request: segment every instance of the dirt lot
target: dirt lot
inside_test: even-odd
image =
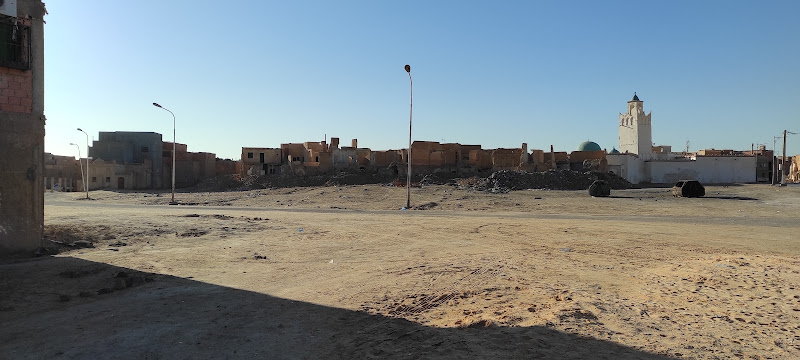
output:
[[[526,190],[494,195],[441,184],[412,189],[412,209],[404,210],[406,189],[376,185],[176,194],[181,205],[169,206],[169,193],[92,192],[90,201],[75,193],[46,193],[45,222],[48,239],[93,246],[33,259],[3,261],[0,268],[0,358],[171,359],[380,359],[459,358],[654,359],[799,359],[800,355],[800,187],[777,188],[764,185],[708,187],[705,199],[673,198],[668,189],[613,190],[611,198],[590,198],[585,191]]]

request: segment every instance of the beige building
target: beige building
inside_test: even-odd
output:
[[[82,179],[84,175],[82,172],[82,166],[85,166],[85,159],[76,160],[73,156],[62,156],[44,153],[44,183],[45,189],[53,191],[84,191]]]
[[[282,149],[277,148],[242,147],[242,152],[241,161],[243,165],[243,170],[246,175],[281,175],[280,168],[283,162],[283,156]]]
[[[120,163],[110,160],[97,159],[95,160],[90,160],[89,171],[89,189],[92,190],[104,189],[121,190],[146,189],[151,187],[153,173],[151,160],[147,159],[140,163]]]

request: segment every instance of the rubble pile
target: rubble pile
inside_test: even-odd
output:
[[[466,181],[459,181],[459,186],[465,189],[495,193],[506,193],[513,190],[536,189],[563,190],[585,190],[596,180],[604,180],[614,189],[626,189],[631,187],[630,183],[624,179],[612,173],[594,172],[581,172],[569,170],[552,170],[545,172],[534,172],[502,170],[492,173],[488,178],[473,178]]]
[[[335,174],[328,174],[308,176],[304,176],[282,175],[278,176],[272,175],[261,176],[254,180],[250,188],[274,188],[297,187],[322,186],[359,185],[386,183],[392,182],[395,177],[387,174],[371,172],[340,172]]]
[[[203,180],[192,189],[193,191],[202,192],[227,191],[233,190],[238,191],[250,189],[248,182],[251,184],[253,179],[249,179],[249,177],[244,178],[239,175],[221,175]]]
[[[535,189],[568,190],[585,190],[596,180],[605,180],[614,189],[630,189],[631,184],[613,173],[591,172],[582,172],[567,170],[553,170],[545,172],[534,172],[502,170],[494,172],[485,178],[476,177],[460,178],[454,173],[438,173],[415,176],[413,181],[421,186],[432,185],[452,184],[464,189],[497,193],[505,193],[512,190]],[[362,185],[369,184],[390,184],[399,179],[389,172],[343,171],[339,173],[308,176],[280,175],[247,176],[231,175],[223,175],[205,180],[193,188],[193,191],[242,191],[258,189],[321,186]]]
[[[334,174],[327,174],[308,176],[280,175],[264,175],[260,176],[252,175],[245,176],[233,175],[223,175],[203,180],[191,190],[201,192],[208,191],[243,191],[255,189],[322,186],[359,185],[370,184],[391,183],[396,177],[384,172],[357,172],[341,172]]]

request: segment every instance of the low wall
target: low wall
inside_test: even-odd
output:
[[[705,184],[744,183],[751,183],[756,181],[756,158],[751,156],[722,156],[718,157],[699,157],[695,160],[651,161],[645,162],[650,169],[651,183],[673,183],[685,179],[693,179]]]

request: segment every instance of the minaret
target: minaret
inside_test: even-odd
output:
[[[646,158],[653,152],[652,147],[651,112],[644,114],[643,103],[634,92],[632,100],[627,102],[627,113],[619,113],[619,149],[620,153],[633,153]]]

